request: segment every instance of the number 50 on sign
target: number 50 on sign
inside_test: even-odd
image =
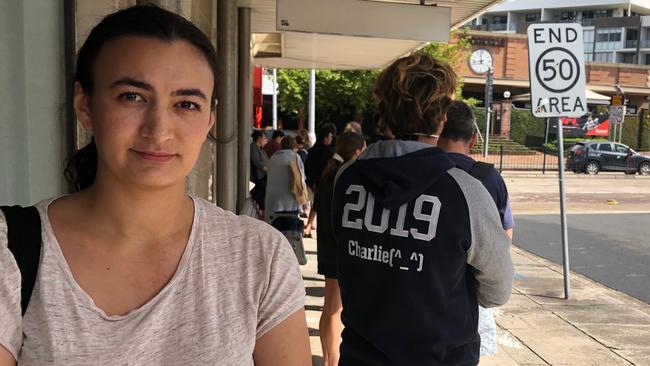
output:
[[[587,107],[585,95],[585,78],[582,25],[570,23],[551,24],[531,24],[528,29],[529,62],[532,110],[535,117],[580,117],[587,113]]]

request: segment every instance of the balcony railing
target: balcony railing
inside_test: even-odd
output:
[[[582,18],[580,22],[582,25],[583,26],[593,26],[594,24],[594,18]]]
[[[638,40],[625,40],[625,48],[632,48],[636,49],[638,44]]]
[[[644,48],[650,48],[650,40],[641,40],[641,46],[639,47]]]
[[[505,23],[498,23],[496,24],[490,24],[489,26],[489,30],[492,31],[503,31],[507,30],[507,24]]]

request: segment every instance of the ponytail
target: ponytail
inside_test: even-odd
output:
[[[94,139],[91,139],[90,143],[85,146],[74,153],[67,163],[64,173],[66,180],[72,185],[75,192],[78,192],[91,186],[95,179],[97,168],[97,151]]]

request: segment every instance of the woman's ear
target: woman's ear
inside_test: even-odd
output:
[[[90,100],[89,96],[85,93],[80,83],[75,81],[74,86],[74,94],[73,105],[75,113],[77,118],[81,123],[85,130],[91,133],[92,129],[90,107]]]

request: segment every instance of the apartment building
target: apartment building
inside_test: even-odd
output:
[[[496,6],[469,23],[470,29],[493,32],[525,34],[528,25],[535,22],[576,22],[582,24],[585,56],[585,61],[650,65],[650,0],[630,0],[626,1],[616,0],[548,0],[544,1],[534,0],[511,0]]]

